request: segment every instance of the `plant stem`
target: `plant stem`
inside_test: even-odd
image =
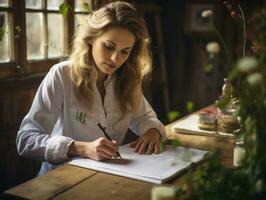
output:
[[[229,50],[222,36],[216,27],[214,23],[213,24],[213,28],[217,36],[221,43],[223,48],[225,51],[226,56],[228,60],[230,63],[230,67],[232,67],[233,63],[232,57],[231,56],[229,52]]]
[[[238,6],[241,14],[243,27],[243,50],[242,48],[243,52],[243,57],[245,57],[246,42],[246,31],[245,18],[243,10],[240,4]]]
[[[0,27],[0,41],[1,43],[4,37],[5,31],[6,26],[4,25]]]

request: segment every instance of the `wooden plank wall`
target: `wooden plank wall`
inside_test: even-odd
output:
[[[38,78],[38,80],[32,81],[10,81],[0,82],[0,150],[1,154],[0,171],[0,175],[1,179],[0,184],[0,191],[10,187],[18,184],[35,176],[40,166],[39,162],[23,158],[18,155],[15,142],[18,129],[22,120],[27,113],[30,107],[35,94],[37,88],[42,78]]]

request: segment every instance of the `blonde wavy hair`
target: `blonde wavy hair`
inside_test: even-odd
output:
[[[121,110],[123,114],[129,111],[134,111],[138,108],[139,98],[141,94],[141,84],[144,76],[151,71],[151,55],[149,45],[149,34],[145,22],[132,5],[125,2],[114,2],[106,5],[98,10],[89,13],[87,23],[79,27],[79,32],[74,40],[72,52],[70,57],[71,65],[71,79],[73,80],[76,94],[88,107],[91,107],[93,103],[92,93],[92,86],[97,78],[97,71],[95,68],[95,64],[92,55],[92,49],[91,42],[94,38],[98,37],[111,27],[119,27],[124,28],[132,32],[135,37],[135,42],[132,50],[127,60],[116,72],[116,77],[115,88],[116,94]]]

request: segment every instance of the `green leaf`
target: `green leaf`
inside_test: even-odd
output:
[[[167,113],[168,119],[169,122],[173,122],[174,121],[179,117],[180,117],[180,113],[177,111],[171,111]]]
[[[21,33],[21,27],[20,26],[16,26],[15,29],[18,33]]]
[[[0,43],[3,39],[5,31],[3,27],[0,27]]]
[[[164,141],[160,141],[160,152],[163,152],[165,149],[166,143]]]
[[[210,63],[203,66],[203,68],[205,73],[208,73],[212,71],[213,69],[213,64]]]
[[[86,12],[90,12],[91,8],[90,10],[90,5],[88,3],[84,2],[83,5],[83,10]]]
[[[194,108],[194,103],[192,101],[188,101],[186,105],[187,110],[188,112],[192,112]]]
[[[20,26],[16,26],[15,28],[16,32],[15,34],[15,38],[19,38],[20,36],[21,31],[21,27]]]
[[[222,98],[215,102],[216,106],[219,108],[223,108],[228,104],[231,99],[231,97],[229,96],[223,96]]]
[[[177,188],[176,186],[175,193],[176,198],[177,197],[183,194],[184,193],[184,189],[182,187],[178,186]]]
[[[171,145],[174,147],[180,146],[181,144],[181,142],[179,140],[175,139],[176,140],[171,140]]]
[[[232,69],[228,76],[229,81],[230,80],[233,80],[237,78],[241,73],[236,67],[234,69],[233,67],[233,71]]]
[[[61,5],[60,3],[59,9],[59,13],[60,13],[65,17],[67,17],[69,9],[69,5],[66,3],[62,3]]]

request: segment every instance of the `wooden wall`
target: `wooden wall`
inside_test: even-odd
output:
[[[22,120],[28,111],[30,107],[37,88],[43,76],[43,75],[40,76],[32,77],[28,80],[25,78],[21,79],[0,81],[0,150],[1,154],[0,173],[1,180],[0,183],[0,191],[12,186],[20,183],[26,180],[35,176],[38,171],[40,164],[39,162],[23,158],[18,155],[15,142],[16,140],[16,135]]]
[[[170,99],[170,106],[171,110],[177,110],[183,115],[187,115],[186,103],[191,100],[195,105],[194,110],[196,110],[209,105],[213,103],[221,93],[221,88],[223,83],[223,79],[226,75],[228,66],[224,63],[220,53],[214,60],[214,69],[209,73],[204,72],[204,65],[209,62],[209,56],[206,50],[206,43],[213,41],[219,41],[214,32],[192,32],[186,31],[189,15],[188,8],[193,4],[212,4],[216,11],[215,14],[217,18],[216,24],[223,34],[228,40],[230,44],[234,44],[233,35],[232,21],[226,12],[222,13],[223,9],[221,3],[217,3],[217,1],[199,0],[187,0],[185,1],[166,0],[157,2],[161,5],[162,14],[162,28],[164,37],[165,51]]]

